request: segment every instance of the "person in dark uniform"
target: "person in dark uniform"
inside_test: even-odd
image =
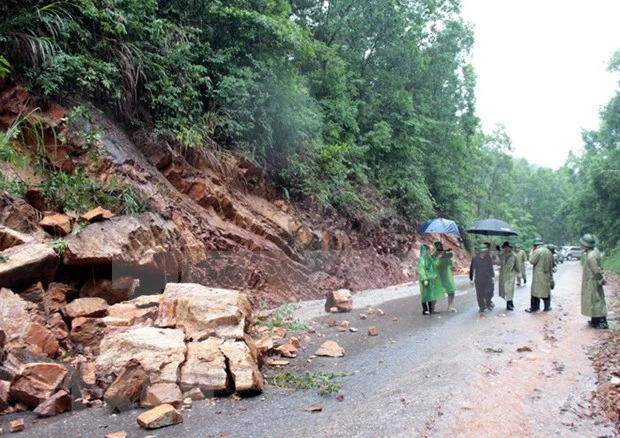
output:
[[[478,255],[473,258],[471,262],[469,274],[470,281],[475,285],[477,299],[479,307],[479,312],[483,313],[485,309],[492,310],[494,306],[492,301],[494,286],[494,275],[493,264],[489,254],[489,248],[485,245],[480,246]]]

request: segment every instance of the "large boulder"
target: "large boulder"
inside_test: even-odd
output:
[[[262,375],[258,368],[257,362],[256,351],[252,349],[245,342],[229,341],[225,341],[219,348],[226,358],[231,376],[234,383],[235,391],[240,394],[251,394],[261,392],[263,388],[263,380]]]
[[[46,244],[36,243],[24,243],[26,244],[17,245],[0,252],[0,285],[14,290],[18,290],[27,287],[32,284],[40,282],[45,286],[49,284],[53,279],[56,273],[60,259],[53,249]]]
[[[199,388],[205,393],[210,395],[228,392],[230,388],[228,387],[225,357],[219,348],[223,340],[216,338],[210,338],[201,342],[191,342],[187,344],[187,359],[182,366],[180,376],[180,386],[182,391],[187,391],[193,388]]]
[[[326,295],[325,311],[328,312],[332,311],[333,308],[337,309],[337,312],[350,312],[353,306],[352,299],[352,295],[350,290],[344,289],[339,289],[339,290],[328,292]]]
[[[178,233],[174,223],[153,213],[147,212],[140,215],[130,215],[114,217],[107,221],[90,224],[79,233],[67,238],[68,245],[64,253],[64,263],[69,266],[118,263],[133,266],[151,267],[163,272],[174,273],[178,272],[178,263],[182,258],[179,251]]]
[[[104,318],[104,323],[108,326],[126,326],[149,325],[153,325],[153,321],[157,319],[159,312],[159,305],[162,295],[143,295],[132,300],[119,303],[113,305],[108,308],[108,316]]]
[[[251,321],[252,317],[250,304],[245,295],[237,291],[225,289],[217,289],[189,283],[168,283],[164,291],[159,308],[159,317],[155,324],[160,327],[184,328],[186,340],[199,341],[214,336],[225,339],[231,339],[242,340]]]
[[[108,304],[103,298],[79,298],[66,305],[62,310],[63,314],[69,318],[88,317],[102,317],[107,315]]]
[[[100,345],[100,354],[96,361],[95,372],[98,377],[104,377],[112,374],[118,375],[128,361],[132,358],[138,360],[149,374],[149,378],[153,383],[161,381],[175,383],[179,367],[185,360],[186,347],[184,341],[184,335],[182,330],[151,327],[138,327],[122,332],[111,332],[104,337]]]

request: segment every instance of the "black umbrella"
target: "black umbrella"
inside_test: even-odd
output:
[[[447,234],[451,234],[461,238],[458,227],[454,221],[441,218],[436,218],[428,220],[418,227],[417,232],[420,233],[428,233]]]
[[[466,230],[468,233],[484,235],[505,236],[514,236],[518,234],[509,224],[503,221],[496,219],[490,218],[476,221]]]

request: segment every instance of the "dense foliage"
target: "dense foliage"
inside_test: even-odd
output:
[[[398,212],[414,222],[441,214],[466,225],[477,218],[493,216],[513,223],[526,239],[539,235],[560,244],[574,239],[577,233],[597,226],[602,239],[617,242],[617,231],[602,231],[617,223],[618,196],[614,191],[620,176],[603,177],[617,149],[618,99],[608,107],[600,132],[587,135],[587,153],[557,172],[530,166],[525,160],[513,161],[509,136],[501,126],[491,134],[482,133],[475,112],[475,74],[468,60],[474,33],[460,15],[460,0],[228,0],[79,0],[64,3],[47,0],[4,0],[0,5],[0,75],[13,74],[35,92],[60,98],[78,94],[113,112],[125,122],[153,128],[154,133],[186,147],[205,147],[207,138],[247,156],[266,168],[284,194],[326,208],[333,207],[359,224],[373,224]],[[597,207],[591,214],[605,213],[595,221],[581,215],[585,205]],[[562,226],[565,218],[570,218],[571,227]]]

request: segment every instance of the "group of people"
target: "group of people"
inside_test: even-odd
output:
[[[469,273],[470,282],[475,285],[476,295],[480,313],[493,310],[494,282],[495,274],[494,265],[499,265],[498,295],[506,301],[506,310],[513,311],[515,286],[527,285],[526,267],[527,255],[520,245],[515,245],[505,241],[500,248],[496,247],[498,253],[491,253],[490,243],[486,242],[478,248],[477,255],[472,258]],[[448,295],[448,311],[457,312],[454,306],[455,286],[452,270],[454,262],[451,250],[444,250],[442,243],[438,241],[431,247],[425,244],[421,246],[418,270],[423,315],[436,314],[436,302]],[[586,234],[579,240],[584,251],[581,296],[581,310],[583,315],[590,317],[589,325],[595,328],[604,329],[608,328],[606,303],[603,288],[605,281],[601,267],[601,255],[596,246],[596,239],[590,234]],[[540,311],[543,302],[543,312],[551,312],[551,291],[555,286],[553,275],[556,269],[552,250],[538,237],[533,242],[529,260],[532,266],[530,305],[525,312],[532,313]]]
[[[454,263],[452,250],[445,250],[441,241],[435,241],[432,250],[429,245],[423,244],[420,250],[420,256],[418,262],[418,277],[420,285],[420,294],[424,316],[437,313],[436,302],[447,295],[448,297],[448,311],[452,312],[456,312],[454,305],[454,298],[456,289],[453,276],[452,267]]]

